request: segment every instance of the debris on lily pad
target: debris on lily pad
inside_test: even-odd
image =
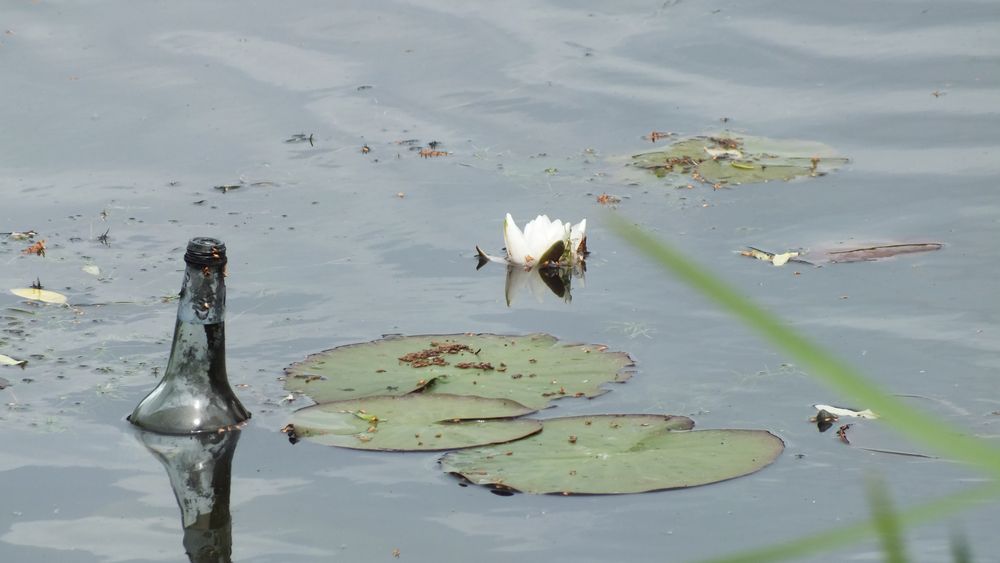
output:
[[[68,300],[65,295],[53,291],[37,288],[16,288],[9,290],[15,295],[26,299],[39,301],[52,304],[66,304]]]
[[[426,451],[463,448],[508,442],[542,431],[542,424],[539,420],[516,418],[536,411],[511,400],[442,394],[416,393],[402,396],[381,396],[319,404],[294,412],[292,423],[296,437],[326,445],[357,449],[399,451]]]
[[[451,452],[439,459],[442,469],[475,484],[486,486],[501,492],[520,492],[538,494],[623,494],[690,487],[713,483],[753,473],[772,463],[784,449],[783,441],[764,430],[714,430],[688,431],[695,425],[689,418],[669,415],[592,415],[543,420],[543,431],[519,441],[499,445]]]
[[[692,137],[677,140],[666,149],[638,154],[631,157],[630,166],[650,171],[657,177],[684,176],[718,187],[743,184],[759,183],[777,180],[785,181],[800,177],[812,177],[821,176],[846,164],[849,160],[839,155],[831,148],[820,143],[804,141],[780,140],[742,135],[737,135],[727,132],[713,135]]]
[[[318,403],[380,395],[404,395],[421,389],[424,394],[440,393],[509,399],[533,409],[545,408],[552,400],[570,397],[596,397],[606,392],[602,385],[609,382],[625,382],[631,375],[632,361],[627,353],[609,351],[602,345],[568,345],[547,334],[509,336],[490,334],[454,334],[450,335],[391,336],[370,342],[343,346],[315,354],[285,369],[285,389],[306,395]]]
[[[0,354],[0,365],[5,366],[18,366],[23,369],[27,365],[28,361],[26,360],[18,360],[4,354]]]

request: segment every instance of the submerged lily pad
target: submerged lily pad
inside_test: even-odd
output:
[[[737,136],[726,133],[712,136],[695,137],[679,140],[666,149],[634,155],[631,159],[632,166],[648,170],[658,177],[673,175],[689,175],[695,179],[712,184],[731,185],[766,182],[774,180],[789,180],[799,177],[820,176],[845,164],[848,160],[840,156],[831,148],[820,143],[804,141],[787,141],[748,136]]]
[[[825,259],[831,263],[841,263],[879,260],[912,253],[935,251],[944,248],[942,243],[899,243],[897,244],[876,244],[863,247],[845,248],[825,251]]]
[[[473,483],[503,490],[540,494],[625,494],[704,485],[753,473],[773,462],[783,450],[784,444],[779,438],[763,430],[720,430],[684,431],[694,427],[689,418],[664,415],[598,415],[561,418],[545,420],[542,433],[512,443],[447,453],[439,460],[442,468]]]
[[[626,381],[632,373],[626,369],[634,364],[626,353],[606,351],[606,347],[598,345],[562,345],[554,337],[544,334],[509,336],[486,334],[457,334],[382,338],[372,342],[344,346],[316,354],[286,368],[286,389],[307,395],[318,403],[377,395],[403,395],[418,390],[423,392],[510,399],[533,409],[545,408],[551,400],[566,397],[594,397],[605,393],[602,383]]]
[[[294,413],[292,423],[297,436],[326,445],[369,450],[419,451],[453,449],[512,441],[539,432],[542,427],[540,421],[528,419],[512,419],[535,411],[510,400],[441,394],[413,394],[404,396],[383,396],[327,403],[304,408]]]

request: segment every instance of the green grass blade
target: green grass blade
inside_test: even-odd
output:
[[[891,500],[884,482],[879,479],[869,478],[867,482],[868,498],[873,515],[872,519],[881,542],[884,556],[885,563],[906,563],[908,559],[905,554],[904,543],[897,515],[893,510]]]
[[[862,405],[879,413],[886,423],[916,442],[924,444],[946,456],[967,462],[995,476],[1000,478],[1000,451],[990,443],[968,435],[963,430],[933,419],[881,390],[878,386],[810,340],[786,326],[778,317],[757,306],[682,254],[615,215],[609,215],[610,225],[620,236],[648,256],[661,264],[678,278],[710,299],[738,318],[812,374]]]
[[[735,555],[704,560],[700,563],[770,563],[808,556],[865,540],[874,538],[879,529],[875,520],[868,520],[815,534],[798,538],[791,541],[762,548],[747,550]],[[899,515],[897,522],[901,529],[911,527],[946,517],[980,502],[986,502],[1000,494],[1000,484],[993,482],[978,486],[908,508]]]

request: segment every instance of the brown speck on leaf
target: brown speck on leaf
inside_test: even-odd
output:
[[[495,370],[491,363],[485,362],[480,362],[476,363],[472,362],[461,362],[456,364],[455,363],[455,367],[461,369],[478,369],[486,371],[490,371]]]

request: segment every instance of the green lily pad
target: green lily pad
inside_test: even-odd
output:
[[[400,396],[382,396],[320,404],[299,410],[294,413],[292,422],[296,436],[326,445],[369,450],[422,451],[463,448],[511,441],[539,432],[542,426],[540,421],[529,419],[512,419],[535,411],[513,401],[507,400],[445,394],[420,394]]]
[[[544,427],[541,433],[513,443],[447,453],[440,460],[441,468],[473,483],[501,490],[540,494],[624,494],[704,485],[753,473],[773,462],[784,448],[783,441],[768,432],[760,430],[718,430],[684,431],[694,427],[689,418],[664,415],[596,415],[543,420]]]
[[[606,347],[598,345],[562,345],[554,337],[544,334],[509,336],[486,334],[457,334],[398,337],[388,337],[371,342],[344,346],[316,354],[286,368],[285,386],[288,390],[303,393],[318,403],[377,395],[403,395],[420,389],[426,394],[440,393],[510,399],[533,409],[545,408],[551,400],[566,397],[595,397],[607,391],[600,386],[606,382],[622,382],[630,378],[632,362],[626,353],[606,351]]]
[[[658,177],[689,175],[697,180],[712,184],[731,185],[766,182],[776,180],[789,180],[799,177],[821,176],[845,164],[848,160],[840,156],[831,148],[820,143],[804,141],[788,141],[748,136],[738,136],[724,133],[716,135],[697,137],[679,140],[666,149],[634,155],[631,160],[632,166],[648,170]]]

